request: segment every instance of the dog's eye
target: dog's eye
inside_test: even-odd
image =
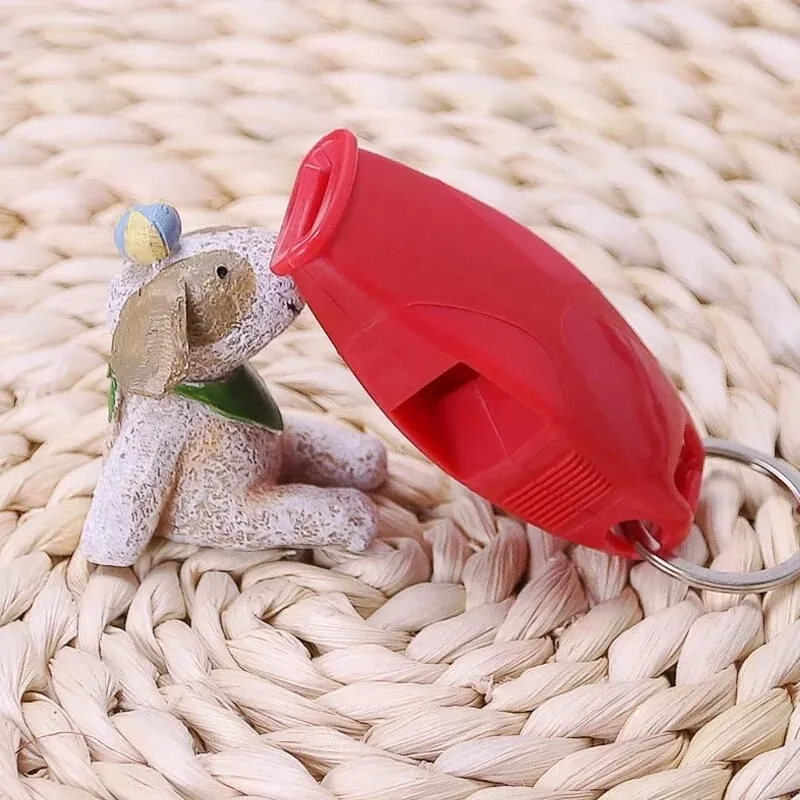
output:
[[[229,271],[227,267],[223,266],[217,266],[216,273],[219,278],[223,279],[228,276]]]

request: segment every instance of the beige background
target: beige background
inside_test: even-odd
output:
[[[800,9],[788,0],[444,0],[411,2],[238,0],[7,2],[0,4],[0,673],[0,796],[23,800],[257,797],[296,800],[622,800],[767,800],[800,792],[800,716],[793,706],[800,669],[800,586],[746,598],[694,593],[650,570],[564,544],[493,514],[483,501],[458,491],[411,450],[373,408],[308,315],[257,360],[281,404],[333,414],[385,437],[393,449],[391,480],[381,495],[386,533],[363,558],[320,551],[305,565],[269,553],[246,556],[154,545],[134,570],[94,569],[72,556],[91,495],[104,439],[107,335],[102,325],[106,282],[117,268],[112,225],[128,204],[160,199],[177,205],[187,228],[221,223],[278,225],[298,160],[314,140],[335,126],[349,126],[368,146],[444,178],[528,224],[576,262],[636,328],[672,377],[703,430],[800,463],[800,165],[797,158]],[[722,569],[743,570],[773,564],[798,547],[790,506],[763,479],[715,469],[685,554]],[[425,509],[439,520],[420,527],[415,515]]]

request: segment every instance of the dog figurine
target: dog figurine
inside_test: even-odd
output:
[[[375,438],[313,415],[280,412],[266,386],[248,361],[292,323],[305,305],[292,280],[271,273],[270,262],[277,236],[268,229],[217,227],[181,234],[180,218],[171,206],[160,204],[134,207],[118,222],[115,239],[126,264],[109,285],[107,322],[113,334],[110,354],[109,436],[101,471],[81,536],[80,551],[92,564],[132,566],[153,536],[205,547],[250,551],[277,548],[306,548],[337,545],[354,552],[364,550],[377,533],[377,511],[367,493],[381,486],[387,475],[387,455],[383,444]]]

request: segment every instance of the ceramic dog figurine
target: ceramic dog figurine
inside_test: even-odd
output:
[[[238,550],[339,545],[353,551],[364,550],[376,533],[377,511],[365,493],[378,487],[386,477],[386,450],[375,438],[309,415],[281,413],[248,361],[292,323],[304,305],[291,279],[274,275],[269,267],[277,234],[261,228],[212,228],[181,235],[180,219],[173,208],[161,204],[134,208],[117,223],[116,243],[127,263],[110,284],[107,319],[113,333],[110,362],[110,430],[107,450],[79,548],[90,563],[119,566],[132,565],[153,536],[201,546]]]

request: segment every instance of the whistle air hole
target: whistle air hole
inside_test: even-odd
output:
[[[303,253],[301,261],[307,260],[309,247],[313,239],[313,235],[324,214],[325,199],[330,179],[330,170],[321,168],[315,165],[307,165],[300,170],[287,213],[277,239],[271,261],[270,267],[277,275],[291,275],[297,270],[299,253]]]
[[[322,214],[323,204],[330,179],[330,170],[315,166],[307,166],[301,178],[301,189],[299,196],[303,197],[302,205],[298,210],[298,220],[296,234],[297,239],[303,238],[313,231],[317,222]]]

